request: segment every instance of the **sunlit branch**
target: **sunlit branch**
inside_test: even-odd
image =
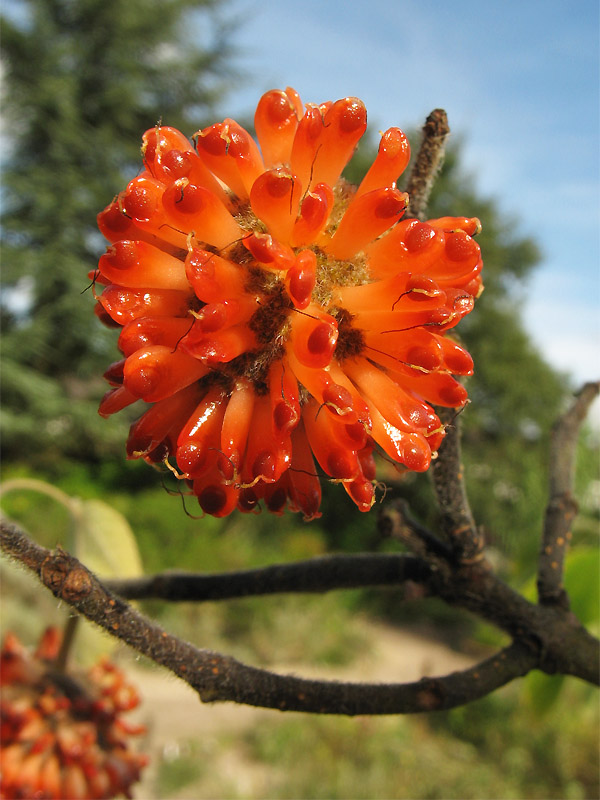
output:
[[[538,568],[538,590],[539,602],[543,604],[556,604],[568,609],[569,601],[562,583],[564,561],[571,535],[571,526],[577,512],[577,504],[573,496],[575,456],[579,429],[592,403],[600,391],[600,382],[584,384],[569,409],[558,419],[553,428],[550,444],[550,476],[549,501],[546,509]]]
[[[441,515],[441,527],[449,542],[457,560],[463,563],[469,563],[481,557],[484,544],[482,535],[476,528],[468,500],[464,480],[464,473],[461,458],[460,429],[460,417],[454,409],[438,408],[437,412],[443,424],[447,425],[445,437],[439,449],[438,457],[432,464],[433,483]]]
[[[260,707],[318,713],[353,715],[414,713],[454,707],[481,697],[527,672],[536,665],[536,655],[528,648],[517,642],[473,668],[442,677],[424,678],[417,682],[402,684],[347,683],[313,680],[281,675],[245,665],[230,657],[213,651],[198,648],[171,635],[110,592],[78,560],[61,550],[51,552],[33,543],[14,525],[2,523],[2,547],[36,572],[44,584],[59,598],[76,608],[80,613],[158,664],[167,668],[194,688],[204,702],[229,701]]]

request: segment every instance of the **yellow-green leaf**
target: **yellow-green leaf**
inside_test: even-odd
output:
[[[75,554],[80,561],[101,578],[114,578],[137,577],[143,573],[141,560],[134,534],[128,522],[120,512],[100,500],[93,499],[81,502],[75,528]]]

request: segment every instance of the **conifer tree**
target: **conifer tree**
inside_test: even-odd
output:
[[[3,52],[6,71],[5,111],[10,150],[4,174],[3,279],[5,288],[17,288],[21,298],[27,293],[27,309],[19,319],[10,303],[3,309],[4,445],[6,453],[14,456],[32,449],[98,455],[98,442],[107,437],[99,437],[94,409],[99,389],[88,381],[114,348],[113,337],[104,332],[90,313],[90,302],[80,294],[86,285],[86,271],[93,270],[105,244],[96,229],[95,218],[121,185],[138,170],[140,135],[161,118],[191,134],[201,125],[227,85],[229,59],[227,28],[217,0],[31,0],[6,6],[7,18],[3,20]]]

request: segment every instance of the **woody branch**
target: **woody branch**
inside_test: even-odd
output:
[[[577,512],[577,504],[573,495],[575,455],[579,429],[592,403],[600,391],[600,382],[586,383],[578,393],[569,409],[557,421],[552,431],[550,445],[550,495],[545,517],[538,568],[538,578],[537,585],[540,604],[556,605],[569,609],[568,597],[562,583],[564,560],[571,537],[571,527]]]
[[[368,585],[389,585],[399,587],[408,580],[421,585],[423,591],[437,594],[451,605],[463,607],[500,627],[514,639],[511,645],[473,668],[443,677],[405,684],[350,684],[306,680],[249,667],[228,656],[194,647],[168,634],[115,595],[75,559],[61,550],[51,553],[30,541],[14,524],[2,523],[2,548],[38,574],[48,588],[83,615],[188,682],[204,701],[226,700],[264,707],[325,713],[354,714],[408,713],[451,707],[474,700],[535,668],[574,675],[598,684],[599,643],[559,604],[533,605],[495,578],[483,555],[482,546],[470,513],[462,476],[458,429],[451,425],[432,477],[442,515],[441,539],[400,510],[391,508],[383,514],[381,523],[389,533],[412,543],[419,556],[394,556],[371,554],[346,557],[337,556],[256,570],[213,576],[155,576],[142,583],[123,582],[112,585],[126,596],[173,596],[168,599],[211,599],[286,591],[322,591]],[[422,216],[435,173],[439,167],[448,130],[444,112],[435,111],[424,128],[424,138],[409,183],[413,194],[412,215]],[[583,400],[563,425],[568,443],[587,408]],[[569,470],[564,466],[554,474],[558,481],[551,494],[551,499],[570,491]],[[546,522],[545,545],[558,541],[556,526]]]
[[[204,702],[229,701],[268,708],[349,715],[409,713],[454,707],[482,696],[528,671],[535,665],[535,654],[527,647],[517,642],[473,668],[440,678],[426,678],[414,683],[393,684],[343,683],[313,680],[281,675],[243,664],[229,656],[195,647],[166,632],[111,592],[88,570],[73,557],[61,550],[51,552],[31,541],[14,524],[2,523],[2,545],[6,552],[18,556],[22,563],[34,571],[55,596],[77,609],[80,613],[158,664],[167,668],[194,688]]]

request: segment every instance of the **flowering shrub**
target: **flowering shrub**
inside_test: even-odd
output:
[[[410,161],[409,143],[401,130],[392,127],[383,134],[377,156],[358,188],[339,177],[366,128],[366,108],[356,97],[304,107],[295,90],[266,92],[257,105],[255,124],[259,145],[231,118],[195,133],[193,146],[180,131],[160,125],[144,133],[142,151],[145,170],[98,216],[100,230],[111,243],[93,277],[103,288],[96,312],[105,324],[122,327],[118,345],[124,357],[104,373],[111,387],[98,409],[106,417],[139,400],[152,404],[130,429],[127,456],[165,464],[189,484],[204,512],[221,517],[236,509],[250,513],[261,501],[276,514],[288,507],[310,519],[319,515],[321,488],[314,460],[330,479],[340,483],[362,512],[374,504],[375,448],[404,469],[426,471],[445,433],[432,405],[459,407],[467,401],[466,389],[452,376],[472,373],[470,355],[447,334],[471,308],[482,287],[480,249],[472,237],[480,228],[478,219],[401,220],[409,199],[394,183]]]
[[[0,798],[38,798],[42,800],[68,800],[72,798],[110,798],[123,795],[130,797],[130,788],[138,779],[148,759],[129,750],[127,737],[144,732],[144,728],[127,724],[120,716],[139,704],[137,691],[126,682],[120,670],[107,661],[100,662],[85,674],[75,675],[55,670],[54,664],[62,637],[57,629],[49,628],[43,636],[34,655],[25,649],[14,634],[7,633],[0,656],[0,722],[1,756]]]

